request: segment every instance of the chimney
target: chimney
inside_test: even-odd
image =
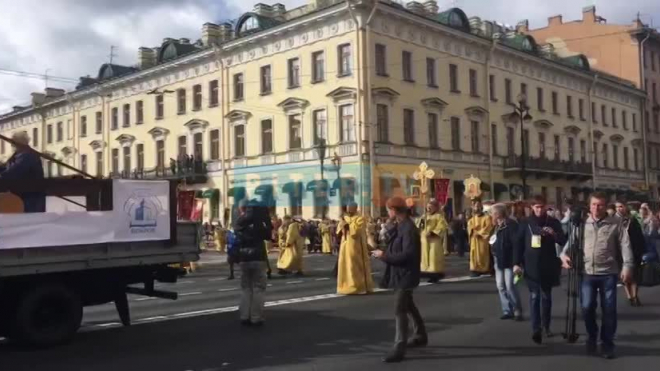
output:
[[[549,43],[547,44],[541,45],[540,48],[541,53],[542,53],[548,57],[554,57],[555,55],[554,45]]]
[[[595,5],[591,5],[593,6],[588,6],[583,8],[582,13],[583,11],[583,17],[582,19],[584,23],[595,23],[597,18],[596,13],[596,9]]]
[[[63,89],[51,88],[47,87],[46,89],[45,87],[45,96],[48,98],[55,98],[63,96],[65,94],[65,90]]]
[[[469,18],[469,23],[471,31],[471,33],[478,35],[482,35],[482,28],[481,30],[482,23],[481,18],[477,17],[473,17]]]
[[[421,15],[425,15],[425,10],[421,3],[415,1],[411,1],[406,4],[406,9],[416,14]]]
[[[169,38],[164,38],[163,40],[163,44],[171,42],[176,41],[175,39],[171,38],[167,37]]]
[[[439,7],[436,0],[429,0],[425,2],[424,1],[423,6],[427,14],[431,16],[436,15],[437,15],[439,11]]]
[[[45,102],[46,98],[46,95],[42,93],[41,93],[33,92],[35,93],[31,93],[32,99],[32,104],[33,106],[37,106],[41,105]]]
[[[233,28],[231,24],[229,23],[224,23],[219,26],[219,33],[220,41],[223,42],[228,41],[232,39]]]
[[[562,15],[554,15],[556,16],[549,17],[548,20],[548,24],[551,28],[553,26],[558,26],[563,24],[563,19]]]
[[[145,47],[140,47],[138,50],[138,68],[142,70],[155,66],[157,63],[157,55],[155,50]]]
[[[271,17],[272,9],[271,5],[267,5],[262,3],[258,3],[254,5],[253,12],[259,15],[267,17]]]
[[[483,21],[481,25],[481,29],[482,35],[483,35],[490,38],[491,37],[493,37],[493,23],[490,21]]]
[[[211,23],[204,23],[202,31],[202,42],[205,47],[208,47],[214,45],[218,45],[220,42],[220,28],[217,24]]]
[[[516,27],[516,31],[519,33],[525,33],[529,32],[529,20],[526,19],[524,20],[519,21]]]
[[[286,6],[280,3],[276,3],[278,4],[273,4],[271,7],[271,16],[282,21],[283,21],[286,13]]]

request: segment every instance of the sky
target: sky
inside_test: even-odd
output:
[[[188,38],[194,41],[200,38],[202,25],[207,22],[217,23],[230,19],[234,19],[257,3],[243,0],[105,0],[0,0],[0,88],[0,113],[5,112],[15,105],[29,104],[31,92],[40,91],[46,86],[73,90],[75,83],[57,80],[61,77],[72,79],[87,75],[96,76],[100,65],[109,61],[112,45],[114,49],[113,62],[133,66],[137,61],[137,51],[140,46],[157,47],[165,37]],[[441,10],[457,5],[469,15],[513,25],[523,19],[528,19],[532,28],[544,27],[550,15],[562,14],[565,21],[581,18],[582,6],[596,5],[598,14],[612,23],[630,23],[639,11],[643,22],[660,27],[660,1],[638,0],[467,0],[437,0]],[[309,0],[280,0],[288,9],[304,4]],[[7,70],[33,73],[42,76],[38,79],[18,76]],[[51,76],[50,81],[46,82],[42,75]]]

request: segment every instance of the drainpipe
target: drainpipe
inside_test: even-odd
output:
[[[76,151],[74,155],[72,166],[79,167],[80,165],[78,160],[80,156],[80,139],[77,130],[77,125],[76,114],[77,110],[73,99],[70,93],[66,93],[66,98],[71,107],[72,111],[71,119],[72,123],[71,127],[72,133],[71,132],[72,138],[72,144]]]
[[[366,128],[366,133],[368,138],[369,150],[370,183],[371,185],[370,190],[371,199],[369,203],[369,214],[372,218],[375,216],[374,199],[374,190],[376,187],[377,182],[376,175],[376,158],[374,138],[374,133],[375,125],[373,124],[372,111],[371,77],[372,75],[371,60],[370,56],[371,40],[370,41],[371,31],[370,24],[375,14],[379,2],[375,0],[373,2],[373,6],[365,24],[366,41],[364,45],[366,62],[366,85],[365,90],[366,102],[365,106],[367,123]],[[383,191],[379,188],[379,194]]]
[[[494,152],[491,125],[490,102],[490,70],[492,58],[497,45],[497,39],[493,38],[491,47],[486,59],[485,65],[486,69],[485,78],[485,83],[486,91],[484,95],[485,99],[486,116],[487,128],[486,127],[488,141],[489,155],[489,177],[492,197],[495,202],[496,198],[494,186],[494,174],[493,170]]]
[[[642,110],[640,120],[642,124],[643,152],[645,175],[645,180],[646,186],[648,191],[650,191],[650,181],[649,168],[650,160],[647,156],[648,153],[647,148],[647,138],[646,136],[647,128],[649,124],[646,120],[646,113],[647,107],[646,102],[648,97],[645,97],[642,102]],[[648,90],[645,84],[645,73],[644,62],[645,58],[644,45],[647,42],[651,35],[650,30],[640,44],[640,66],[639,64],[640,72],[640,85],[645,92]]]
[[[349,13],[355,24],[356,44],[356,64],[359,68],[356,68],[356,96],[355,111],[358,115],[357,142],[359,175],[360,207],[361,212],[364,216],[365,211],[364,198],[364,176],[363,165],[362,130],[364,122],[364,118],[363,105],[360,103],[363,96],[363,90],[361,84],[361,65],[362,67],[361,58],[362,52],[361,27],[353,8],[353,4],[350,0],[346,0],[347,8]]]
[[[592,187],[595,191],[596,187],[596,171],[597,167],[596,160],[596,152],[597,150],[594,146],[594,132],[592,103],[592,99],[595,87],[598,80],[598,74],[594,74],[593,79],[588,91],[588,105],[587,103],[588,111],[589,125],[590,131],[589,142],[588,144],[591,149],[592,177]]]
[[[223,125],[220,131],[220,136],[219,140],[221,144],[220,158],[222,170],[222,207],[222,217],[224,218],[226,209],[228,208],[228,176],[226,158],[228,154],[227,152],[230,148],[229,144],[228,123],[225,117],[227,113],[228,97],[228,88],[227,71],[221,57],[221,49],[215,43],[213,47],[216,61],[220,63],[220,92],[221,98],[220,113]],[[228,228],[228,220],[223,220],[223,227]]]

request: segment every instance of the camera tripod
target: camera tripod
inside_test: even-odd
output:
[[[568,242],[569,250],[569,257],[571,261],[571,267],[568,271],[566,316],[565,329],[563,336],[569,343],[574,343],[578,340],[579,336],[576,330],[576,326],[578,315],[578,303],[581,298],[581,290],[582,274],[581,270],[583,257],[582,244],[584,240],[584,229],[585,225],[581,213],[574,213],[571,218],[569,229],[569,238]]]

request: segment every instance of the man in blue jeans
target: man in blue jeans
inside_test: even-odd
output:
[[[630,282],[632,278],[632,271],[634,267],[634,258],[628,235],[619,218],[608,216],[607,211],[607,196],[601,193],[594,193],[589,200],[590,214],[584,226],[584,243],[582,247],[584,267],[581,289],[581,303],[583,315],[588,336],[587,343],[587,352],[591,354],[595,353],[599,332],[599,328],[596,319],[596,308],[600,297],[602,312],[602,321],[600,330],[601,354],[606,360],[615,358],[614,347],[614,339],[617,327],[617,286],[619,275],[624,283]],[[570,250],[571,246],[567,245],[561,256],[563,266],[567,269],[571,267]],[[619,263],[622,259],[624,266],[620,270]]]

